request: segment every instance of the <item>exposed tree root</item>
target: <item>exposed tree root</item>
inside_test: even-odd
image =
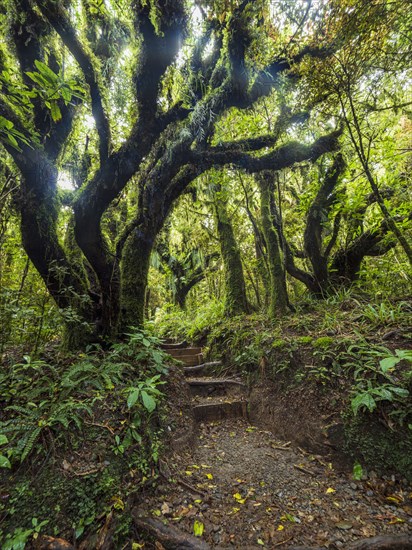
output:
[[[140,529],[147,532],[154,537],[168,550],[210,550],[210,546],[203,541],[180,531],[176,527],[169,525],[165,525],[161,520],[145,516],[140,516],[137,508],[132,513],[135,525]]]

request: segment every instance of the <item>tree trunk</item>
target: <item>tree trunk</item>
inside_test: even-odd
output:
[[[90,340],[92,331],[93,310],[85,281],[72,269],[58,240],[57,232],[58,202],[56,187],[57,177],[57,169],[40,153],[33,150],[34,162],[27,163],[27,169],[22,171],[21,195],[20,202],[22,243],[25,251],[42,278],[47,288],[60,310],[64,320],[66,331],[64,342],[67,348],[75,348]]]
[[[148,227],[140,226],[132,231],[126,242],[123,252],[123,256],[121,264],[121,332],[123,333],[128,330],[132,326],[142,326],[144,321],[145,307],[145,301],[151,254],[155,238],[155,232]]]
[[[229,315],[236,315],[249,312],[249,308],[246,295],[246,290],[243,269],[240,253],[234,234],[233,228],[228,215],[227,208],[227,203],[224,198],[215,196],[214,207],[216,224],[219,237],[220,246],[225,272],[225,312]],[[221,186],[215,186],[220,188],[215,191],[219,192]]]
[[[267,257],[269,268],[270,283],[269,292],[269,313],[270,317],[275,317],[286,312],[288,307],[288,298],[285,277],[285,272],[281,256],[279,238],[274,226],[270,208],[271,196],[273,192],[272,174],[264,173],[261,177],[257,178],[260,190],[261,198],[261,218],[263,233],[265,238],[267,250]]]

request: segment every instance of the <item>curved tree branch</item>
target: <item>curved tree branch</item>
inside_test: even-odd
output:
[[[92,59],[92,54],[83,46],[78,38],[75,30],[70,21],[68,14],[61,3],[44,0],[38,0],[37,4],[42,13],[48,20],[76,60],[80,67],[90,90],[92,113],[95,120],[97,130],[99,137],[99,152],[101,164],[105,161],[109,155],[111,138],[109,121],[103,105],[103,97],[101,92],[97,74]]]

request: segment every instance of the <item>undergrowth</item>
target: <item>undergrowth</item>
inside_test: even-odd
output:
[[[22,361],[5,367],[0,373],[0,472],[2,483],[8,489],[0,505],[0,524],[4,526],[0,532],[0,540],[4,549],[23,548],[27,540],[38,535],[40,531],[55,535],[62,534],[74,542],[110,513],[115,512],[120,531],[122,523],[129,520],[126,503],[130,494],[139,490],[153,474],[160,448],[161,432],[158,418],[162,407],[166,355],[158,348],[158,339],[137,329],[128,334],[128,342],[116,344],[107,352],[95,345],[86,352],[57,363],[25,356]],[[125,535],[118,532],[119,540]]]

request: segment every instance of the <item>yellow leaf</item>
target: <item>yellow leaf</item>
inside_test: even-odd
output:
[[[209,466],[205,464],[201,464],[201,467],[205,469],[210,469],[210,466]]]
[[[162,515],[161,510],[157,509],[156,510],[152,510],[152,515],[156,516],[158,517]]]
[[[196,537],[200,537],[203,535],[204,529],[204,524],[201,522],[197,520],[195,520],[193,528],[194,534]]]
[[[207,473],[206,476],[208,479],[212,480],[213,479],[213,475],[211,473]]]
[[[197,504],[203,503],[202,502],[202,500],[200,499],[196,499],[193,501]]]
[[[186,472],[185,470],[185,474],[189,476],[190,476],[194,473],[191,471],[187,470]]]
[[[116,510],[124,510],[125,506],[125,505],[121,498],[117,496],[113,496],[112,498],[113,506]]]
[[[389,496],[385,498],[387,499],[386,500],[390,502],[394,502],[394,503],[398,504],[402,501],[401,500],[399,497],[393,496]]]
[[[328,489],[327,487],[326,494],[328,494],[335,493],[336,491],[336,490],[330,487]]]
[[[284,530],[284,526],[283,525],[279,525],[277,528],[277,531],[281,531]]]
[[[394,517],[389,523],[390,525],[400,523],[405,523],[405,520],[401,518],[397,517]]]

